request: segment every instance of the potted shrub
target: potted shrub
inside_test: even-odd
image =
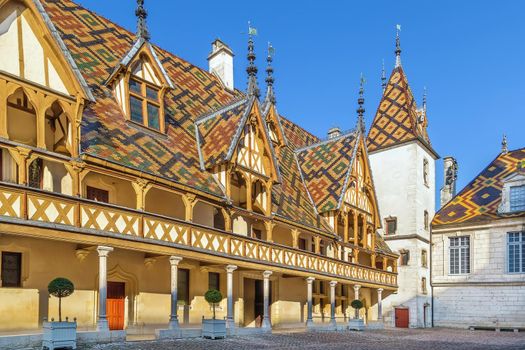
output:
[[[205,293],[204,297],[207,302],[211,305],[213,311],[213,315],[212,319],[205,319],[203,316],[202,325],[202,337],[214,339],[219,338],[226,338],[226,320],[224,319],[220,320],[216,319],[216,308],[217,304],[221,302],[222,298],[220,291],[214,289],[210,289]]]
[[[349,329],[352,330],[362,331],[364,328],[364,322],[363,320],[359,318],[359,310],[364,306],[362,302],[361,301],[356,299],[351,302],[351,306],[355,311],[355,316],[354,318],[349,320]]]
[[[59,319],[56,323],[53,318],[50,322],[45,321],[43,324],[43,347],[52,350],[59,348],[69,348],[76,349],[76,332],[77,326],[76,319],[71,323],[66,316],[64,323],[62,320],[62,298],[70,296],[74,291],[74,286],[72,282],[65,278],[56,278],[49,283],[48,288],[49,294],[58,298],[59,304]]]

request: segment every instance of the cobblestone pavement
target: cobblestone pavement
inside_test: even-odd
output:
[[[340,332],[280,333],[268,335],[260,335],[233,337],[221,340],[211,340],[197,339],[162,341],[150,341],[118,343],[79,348],[81,350],[157,350],[178,349],[191,350],[196,349],[217,350],[222,349],[243,350],[266,349],[313,349],[380,350],[384,349],[393,350],[483,350],[525,350],[525,333],[499,333],[487,331],[474,331],[450,329],[434,329],[420,330],[412,329],[402,330],[396,329],[359,332]]]

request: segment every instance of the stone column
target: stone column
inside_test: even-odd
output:
[[[382,321],[382,294],[383,290],[384,289],[380,288],[377,290],[378,296],[377,295],[378,301],[378,321]]]
[[[313,326],[313,316],[312,318],[313,308],[312,297],[313,293],[312,286],[313,288],[313,283],[316,279],[313,277],[309,277],[306,279],[307,285],[307,317],[306,326],[309,327]]]
[[[182,258],[177,256],[170,256],[169,260],[171,268],[171,310],[169,322],[169,330],[179,330],[178,313],[178,265]]]
[[[359,291],[361,287],[360,285],[354,285],[354,300],[359,300]],[[355,309],[355,319],[359,319],[359,310]]]
[[[227,276],[227,327],[230,328],[234,328],[235,324],[234,322],[233,307],[233,273],[237,268],[237,266],[233,265],[228,265],[226,266]]]
[[[104,331],[109,332],[109,327],[106,312],[107,290],[107,258],[109,253],[113,251],[113,247],[102,246],[98,246],[97,250],[99,257],[99,305],[97,327],[97,331]]]
[[[336,299],[335,294],[336,296],[335,290],[337,283],[337,281],[331,281],[330,284],[330,296],[331,306],[330,325],[335,328],[336,326],[335,311],[336,305]]]
[[[262,327],[269,330],[271,329],[271,321],[270,317],[269,308],[270,294],[269,296],[270,288],[270,283],[269,278],[272,273],[272,271],[264,271],[263,274],[264,294],[263,315]]]

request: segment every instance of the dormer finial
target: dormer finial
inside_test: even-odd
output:
[[[268,42],[267,69],[266,67],[267,76],[265,80],[267,84],[266,100],[271,103],[275,105],[275,97],[273,89],[274,80],[273,73],[274,71],[272,66],[273,58],[275,51],[274,47],[272,46],[270,42]]]
[[[255,63],[256,56],[254,50],[254,45],[253,36],[257,35],[257,29],[251,26],[250,22],[248,22],[248,37],[249,35],[248,44],[248,52],[247,56],[248,62],[248,66],[246,70],[248,75],[248,85],[247,94],[250,96],[254,96],[257,98],[261,95],[257,83],[257,74],[258,70]]]
[[[508,153],[508,149],[507,138],[505,134],[504,133],[503,138],[501,143],[502,149],[501,147],[501,152],[502,154],[506,154]]]
[[[424,87],[423,95],[422,106],[423,109],[426,113],[427,107],[427,89],[425,85]]]
[[[137,8],[135,12],[135,14],[137,18],[137,36],[140,38],[144,39],[145,41],[149,41],[150,37],[146,22],[147,14],[147,12],[144,7],[144,0],[137,0]]]
[[[383,92],[386,90],[386,74],[385,70],[384,59],[383,58],[382,62],[381,83],[381,84]]]
[[[396,62],[395,66],[396,68],[401,66],[401,54],[400,37],[399,33],[401,30],[401,25],[397,24],[396,27],[396,48],[395,52],[396,56]]]
[[[358,101],[358,107],[357,112],[358,114],[357,127],[361,132],[363,134],[365,133],[366,129],[364,118],[364,111],[365,113],[364,104],[364,87],[365,79],[362,73],[361,72],[360,85]]]

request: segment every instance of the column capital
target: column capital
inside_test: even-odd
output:
[[[273,273],[272,271],[264,271],[263,273],[263,277],[265,278],[269,278]]]
[[[377,291],[380,295],[383,291],[383,288],[379,288],[378,290],[377,288]]]
[[[177,266],[183,258],[178,256],[170,256],[169,261],[171,266]]]
[[[235,265],[227,265],[226,267],[226,271],[229,273],[233,273],[233,271],[235,271],[238,267]]]
[[[329,283],[331,287],[335,287],[336,286],[338,282],[336,281],[330,281]]]
[[[313,283],[314,280],[315,282],[315,278],[313,277],[309,277],[307,278],[306,279],[307,283],[309,284]]]
[[[96,249],[98,253],[99,257],[106,257],[110,254],[109,253],[113,251],[114,249],[113,247],[103,246],[98,246]]]
[[[358,291],[361,287],[361,285],[354,285],[354,287],[353,287],[355,291]]]

